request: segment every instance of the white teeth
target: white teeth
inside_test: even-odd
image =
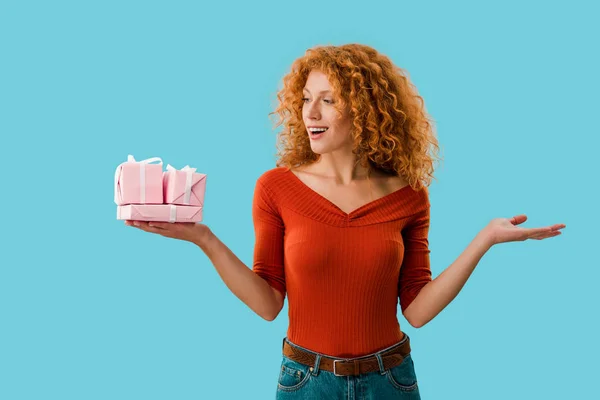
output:
[[[317,133],[326,131],[329,128],[309,128],[309,131],[313,133]]]

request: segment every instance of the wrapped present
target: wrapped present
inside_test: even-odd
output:
[[[198,222],[202,221],[202,207],[196,206],[188,206],[168,204],[132,204],[128,205],[119,205],[117,208],[117,220],[157,221],[174,223],[175,222]]]
[[[164,203],[171,204],[198,206],[203,206],[206,187],[206,174],[197,173],[195,168],[186,166],[179,171],[170,165],[167,165],[167,170],[164,174],[163,182],[164,194]]]
[[[163,179],[162,160],[158,157],[151,158],[137,162],[132,155],[128,155],[128,160],[117,167],[115,174],[114,200],[117,205],[136,204],[163,204],[164,197],[163,192]],[[160,162],[157,164],[152,164],[155,162]]]

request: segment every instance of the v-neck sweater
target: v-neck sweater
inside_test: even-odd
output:
[[[398,303],[403,313],[420,291],[431,279],[428,239],[430,206],[427,186],[417,191],[409,185],[363,205],[348,213],[304,183],[288,167],[277,167],[263,173],[257,180],[254,192],[252,210],[255,235],[253,271],[270,285],[287,297],[289,322],[287,337],[291,342],[312,351],[338,358],[351,358],[373,353],[398,343],[403,337],[397,316]]]

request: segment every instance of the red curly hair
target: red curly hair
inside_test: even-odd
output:
[[[424,101],[408,78],[404,70],[394,65],[390,59],[369,46],[358,44],[347,44],[339,46],[318,46],[307,50],[304,56],[294,61],[290,71],[283,79],[283,89],[277,93],[279,104],[275,111],[270,113],[279,115],[274,128],[284,125],[279,137],[276,165],[291,168],[317,161],[320,156],[312,151],[302,116],[303,96],[302,90],[311,70],[321,71],[327,76],[339,105],[337,109],[341,111],[348,104],[353,120],[352,134],[355,153],[362,166],[370,170],[375,167],[393,175],[405,177],[410,185],[416,190],[429,185],[433,176],[433,160],[440,149],[430,121],[424,107]],[[433,155],[428,154],[433,146]]]

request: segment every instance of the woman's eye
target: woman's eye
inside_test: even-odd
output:
[[[328,99],[324,99],[323,101],[329,104],[332,104],[333,102],[333,101]],[[302,98],[301,101],[304,102],[308,101],[310,99],[306,98]]]

